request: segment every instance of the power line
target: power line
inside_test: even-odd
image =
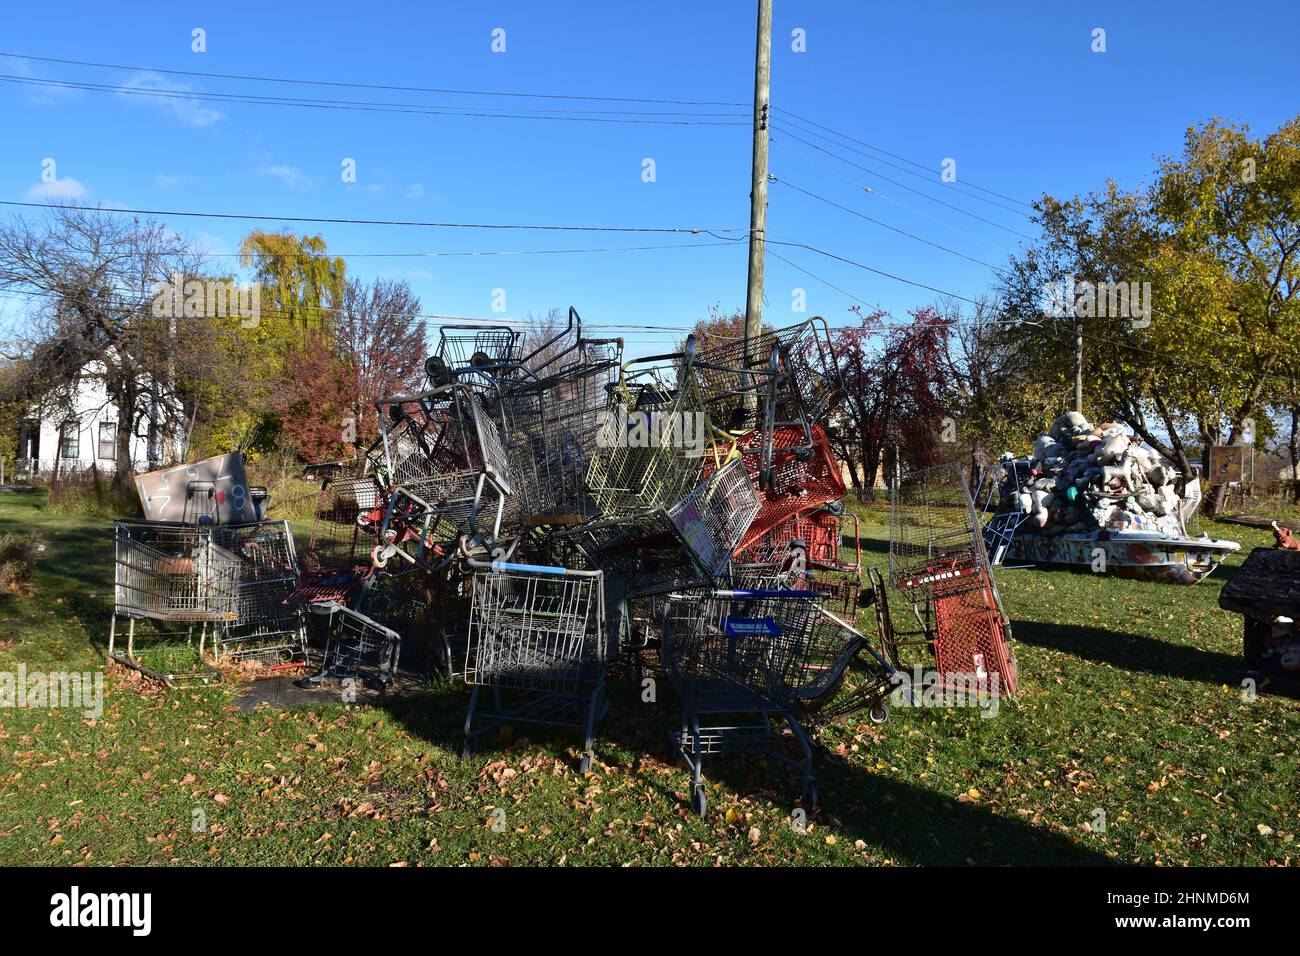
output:
[[[878,173],[874,170],[844,157],[824,147],[800,137],[787,128],[777,128],[780,133],[836,159],[843,163],[866,172],[898,187],[935,203],[1012,234],[1032,241],[1034,237],[945,201]]]
[[[997,273],[1007,275],[1006,270],[992,264],[965,254],[874,218],[835,201],[812,192],[787,181],[772,177],[773,181],[826,204],[894,232],[992,270]]]
[[[560,94],[441,88],[265,76],[182,70],[126,65],[62,58],[36,56],[0,51],[1,56],[40,62],[139,72],[149,72],[168,75],[276,83],[390,91],[477,96],[586,101],[621,102],[671,105],[716,106],[746,108],[751,105],[743,102],[725,102],[662,98],[627,97],[581,94]]]
[[[969,231],[898,200],[844,173],[841,169],[824,158],[785,141],[773,139],[772,143],[784,149],[810,160],[836,178],[851,185],[875,199],[879,199],[997,250],[1004,251],[1005,247],[983,236]]]
[[[966,302],[975,305],[980,305],[977,301],[949,291],[891,273],[813,246],[802,242],[782,241],[768,239],[766,244],[802,248],[809,251],[904,284],[934,292],[944,296]]]
[[[321,217],[224,213],[171,210],[153,210],[116,207],[89,207],[72,204],[41,203],[0,200],[0,205],[27,208],[72,210],[161,217],[178,217],[256,221],[295,222],[341,225],[374,225],[431,228],[451,228],[572,232],[636,233],[708,235],[720,240],[731,239],[717,233],[744,232],[734,227],[713,229],[676,227],[653,227],[529,224],[460,223],[405,220],[383,220],[334,217]],[[744,241],[742,236],[730,241]]]
[[[682,243],[654,245],[550,249],[455,251],[446,251],[375,253],[328,253],[329,258],[355,259],[378,258],[430,258],[479,257],[614,253],[640,251],[709,248],[735,245],[736,240],[726,239],[714,242]],[[204,252],[200,254],[203,258],[242,258],[244,253],[226,253]],[[289,259],[298,258],[315,258],[315,253],[276,253],[275,258]]]
[[[882,154],[927,171],[933,176],[933,170],[927,165],[897,154],[788,110],[778,107],[777,111],[785,114],[795,120],[833,134]],[[968,180],[952,185],[965,185],[1032,210],[1032,205],[1014,197],[986,188]],[[861,155],[867,155],[858,151]]]
[[[649,119],[583,115],[573,116],[546,114],[537,112],[475,111],[460,107],[431,108],[410,104],[384,104],[359,101],[336,101],[273,97],[243,94],[209,93],[40,79],[0,74],[0,82],[17,84],[70,89],[177,100],[281,106],[333,110],[380,112],[477,118],[502,118],[550,121],[585,122],[644,125],[749,126],[748,122],[686,119]],[[719,115],[738,116],[742,114],[677,114],[682,115]]]

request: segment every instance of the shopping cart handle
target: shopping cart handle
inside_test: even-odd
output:
[[[722,598],[791,598],[823,596],[828,592],[816,590],[769,590],[759,589],[757,590],[715,590],[712,595]]]
[[[492,561],[490,566],[493,571],[536,573],[564,576],[569,570],[563,567],[512,563],[498,560]]]

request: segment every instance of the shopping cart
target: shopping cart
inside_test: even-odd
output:
[[[1013,696],[1017,688],[1017,670],[1010,642],[1010,625],[997,590],[964,471],[958,466],[949,465],[916,471],[902,480],[895,479],[891,492],[889,583],[909,601],[923,635],[922,642],[931,649],[942,686],[956,689],[985,688]],[[904,644],[894,639],[895,649]]]
[[[504,366],[517,365],[523,358],[524,331],[516,327],[500,325],[467,325],[444,325],[440,330],[438,349],[425,361],[425,372],[432,388],[449,384],[467,371],[485,372]]]
[[[865,708],[876,722],[887,718],[884,701],[893,684],[894,669],[852,623],[822,607],[822,591],[780,588],[780,575],[741,577],[738,588],[670,596],[661,629],[661,662],[682,701],[682,730],[671,734],[675,748],[692,772],[692,807],[702,816],[707,813],[707,795],[703,779],[703,758],[738,753],[765,753],[798,770],[805,807],[818,802],[811,742],[802,722],[823,724]],[[772,723],[778,719],[789,728],[799,756],[793,758],[783,753]],[[733,718],[721,723],[703,723],[708,716]]]
[[[487,414],[477,394],[464,383],[457,382],[415,395],[389,397],[376,402],[381,411],[382,459],[374,470],[389,493],[373,563],[382,569],[395,555],[412,568],[431,570],[445,565],[454,546],[464,534],[489,543],[499,535],[507,497],[512,493],[510,458],[497,420]]]
[[[586,340],[579,359],[543,378],[524,379],[503,393],[501,401],[506,405],[513,473],[518,490],[522,521],[530,526],[572,524],[590,517],[594,510],[584,482],[602,430],[606,426],[611,396],[618,380],[620,366],[605,347],[588,351]]]
[[[806,565],[815,569],[858,574],[862,569],[860,523],[857,515],[844,512],[843,503],[837,502],[829,506],[821,506],[797,513],[740,552],[736,557],[745,563],[761,564],[777,560],[791,548],[803,550]],[[853,543],[853,549],[846,554],[843,549],[846,536]],[[851,531],[845,535],[845,521],[851,522]]]
[[[725,574],[733,552],[760,508],[757,491],[749,480],[739,457],[735,457],[683,498],[667,507],[651,507],[630,515],[592,522],[576,530],[575,539],[592,564],[623,583],[630,598],[712,583]]]
[[[694,337],[688,336],[683,352],[653,356],[624,363],[617,388],[586,475],[586,484],[594,502],[606,519],[627,516],[652,508],[671,506],[698,484],[706,455],[706,447],[712,440],[701,387],[693,366],[695,352]]]
[[[301,572],[292,532],[287,521],[263,521],[249,524],[222,526],[213,531],[217,541],[240,560],[240,573],[238,609],[235,620],[218,624],[214,632],[214,651],[217,656],[235,660],[255,660],[274,667],[300,665],[306,661],[306,631],[300,603],[292,599],[300,590]]]
[[[320,683],[330,676],[342,680],[357,680],[372,675],[382,690],[395,679],[399,659],[401,638],[398,632],[361,613],[334,601],[313,604],[310,611],[326,622],[328,637],[320,669],[306,680],[310,683]]]
[[[602,572],[500,562],[475,562],[465,679],[472,688],[465,724],[465,756],[471,755],[478,739],[492,728],[519,722],[581,729],[585,736],[580,768],[585,774],[592,764],[594,729],[604,710],[604,686],[608,649],[606,645],[603,581]],[[493,707],[486,711],[479,704],[484,691],[490,692]],[[507,695],[523,699],[507,707]]]
[[[804,447],[803,429],[798,426],[787,426],[774,431],[771,478],[760,494],[761,508],[738,547],[745,551],[762,541],[765,536],[806,512],[842,500],[846,491],[840,464],[831,450],[829,441],[820,426],[812,426],[812,444],[810,448]],[[758,484],[760,464],[751,457],[744,457],[745,467],[754,482]]]
[[[108,642],[108,656],[130,666],[156,675],[170,683],[175,675],[168,666],[148,668],[137,656],[136,641],[137,622],[143,620],[184,626],[186,647],[193,648],[194,624],[201,625],[196,657],[192,661],[201,665],[208,627],[231,623],[239,617],[240,557],[220,545],[213,538],[213,527],[135,520],[114,521],[115,560],[114,606]],[[116,652],[118,618],[126,618],[128,626],[125,656]],[[201,667],[197,676],[207,676],[211,671]]]
[[[707,812],[707,797],[703,777],[704,757],[743,753],[768,753],[799,771],[805,800],[811,807],[816,798],[811,745],[797,719],[788,693],[801,651],[809,640],[818,615],[816,592],[784,590],[718,590],[700,593],[674,594],[667,600],[660,632],[661,664],[682,701],[681,730],[671,735],[674,746],[691,771],[692,808],[703,817]],[[796,759],[782,753],[771,721],[783,720],[793,736],[799,755]],[[730,717],[726,722],[704,724],[701,718]]]
[[[177,622],[223,622],[236,619],[240,564],[239,557],[215,543],[211,528],[170,523],[118,520],[114,522],[115,544],[115,611],[117,615]]]

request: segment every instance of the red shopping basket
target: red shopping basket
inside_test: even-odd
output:
[[[944,687],[973,689],[992,686],[993,674],[997,679],[997,689],[1000,694],[1012,695],[1016,692],[1017,672],[1009,650],[1006,628],[986,569],[972,567],[941,570],[932,584],[935,614],[934,651],[937,669]]]
[[[840,465],[831,450],[828,439],[820,426],[812,426],[812,447],[808,450],[804,429],[799,426],[782,426],[773,432],[772,467],[773,479],[770,489],[760,489],[761,509],[737,549],[741,553],[760,543],[768,533],[797,518],[800,514],[844,497],[846,491]],[[758,456],[745,456],[744,466],[757,487],[761,462]],[[742,448],[758,441],[757,432],[750,432],[739,440]]]

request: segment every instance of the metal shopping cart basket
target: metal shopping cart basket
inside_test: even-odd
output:
[[[240,560],[240,574],[238,612],[235,620],[218,624],[214,632],[214,650],[217,656],[237,660],[256,660],[273,667],[301,665],[306,659],[306,631],[300,602],[293,599],[300,589],[301,570],[291,529],[287,521],[264,521],[250,524],[223,526],[214,530],[215,538]]]
[[[465,679],[472,688],[465,724],[465,756],[471,754],[478,738],[493,728],[516,722],[582,729],[585,736],[580,769],[585,773],[592,766],[594,730],[604,711],[604,686],[607,658],[602,572],[502,562],[475,562]],[[489,710],[479,705],[485,692],[493,701]],[[507,697],[522,699],[507,704]]]
[[[114,521],[115,559],[114,610],[110,626],[108,654],[116,660],[170,682],[175,676],[208,676],[210,672],[201,666],[208,625],[216,626],[236,621],[239,609],[240,558],[213,540],[213,527],[134,520]],[[156,667],[147,666],[137,657],[136,640],[137,622],[143,620],[183,626],[191,672],[198,663],[198,674],[173,674],[168,661]],[[119,617],[128,619],[126,655],[116,652],[116,635]],[[195,624],[201,625],[196,659],[192,653]],[[163,642],[155,649],[165,653],[169,635],[160,633]],[[165,660],[172,655],[161,653]]]
[[[375,470],[390,493],[374,558],[377,567],[385,567],[395,555],[412,568],[432,569],[444,564],[463,535],[488,543],[499,535],[507,497],[512,493],[511,463],[498,421],[488,414],[473,389],[458,381],[417,395],[388,397],[377,403],[381,411],[383,456]]]
[[[633,360],[624,364],[616,392],[586,475],[587,489],[606,519],[632,515],[653,507],[666,507],[682,499],[698,483],[705,457],[702,453],[710,438],[702,391],[693,364],[695,352],[693,336],[688,336],[684,351]],[[650,366],[633,371],[634,365]]]
[[[666,604],[660,634],[661,664],[682,701],[682,728],[672,735],[674,746],[691,771],[692,808],[703,817],[707,812],[707,796],[703,778],[704,757],[740,753],[769,753],[800,772],[805,800],[816,800],[811,746],[793,711],[788,692],[801,650],[809,640],[818,615],[816,592],[787,590],[718,590],[671,595]],[[771,721],[782,720],[790,730],[800,755],[794,759],[782,753]],[[723,723],[704,723],[701,718],[730,717]]]
[[[667,507],[647,508],[633,515],[595,521],[577,529],[576,540],[591,562],[624,585],[627,597],[639,597],[692,586],[707,585],[721,578],[729,566],[732,554],[760,507],[758,495],[737,455],[680,500]]]
[[[892,483],[891,496],[889,583],[907,598],[920,628],[921,641],[931,649],[942,686],[963,689],[974,687],[996,689],[998,693],[1015,694],[1017,683],[1017,670],[1010,642],[1010,625],[996,587],[964,471],[955,464],[920,470]],[[895,639],[895,649],[904,645]]]

